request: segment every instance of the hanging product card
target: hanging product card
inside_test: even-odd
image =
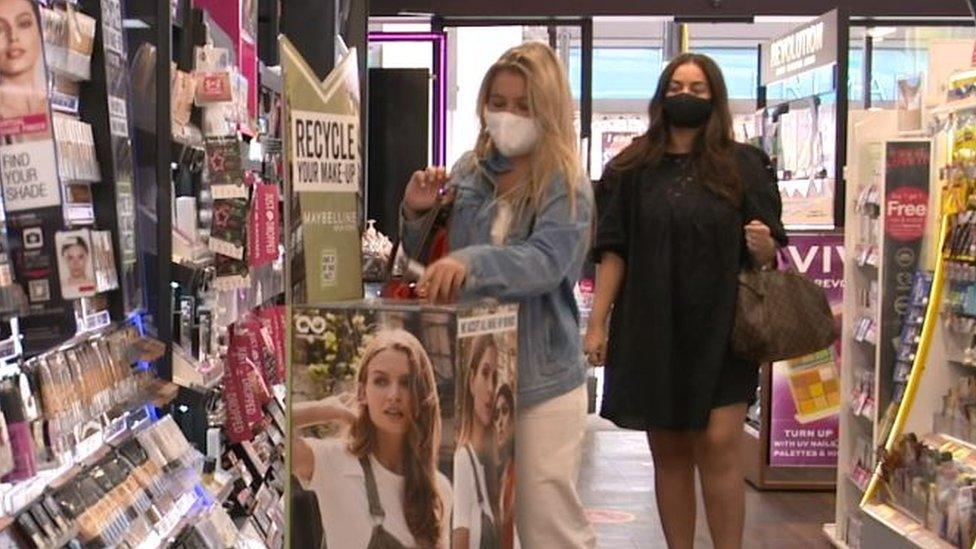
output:
[[[233,100],[231,76],[230,68],[231,64],[229,51],[224,48],[217,48],[210,46],[196,47],[195,66],[196,87],[195,102],[198,106],[207,106],[212,104],[229,102]]]
[[[235,373],[228,369],[223,378],[223,389],[222,393],[225,409],[226,419],[224,425],[227,437],[231,444],[236,444],[253,438],[253,432],[249,425],[244,413],[244,388],[242,382]],[[231,360],[230,355],[227,362]]]
[[[103,292],[113,290],[119,288],[118,276],[115,261],[111,232],[107,231],[91,231],[95,274],[97,285],[97,292]]]
[[[279,208],[279,201],[278,186],[259,183],[254,186],[254,193],[252,198],[248,248],[250,267],[256,267],[273,262],[279,257],[279,245],[281,241],[281,222]]]
[[[285,37],[279,41],[283,68],[285,102],[287,106],[285,130],[286,172],[292,195],[285,197],[291,205],[297,195],[302,249],[288,252],[295,261],[293,268],[298,280],[289,281],[295,288],[304,288],[305,294],[294,296],[294,303],[317,303],[362,297],[362,272],[359,203],[361,160],[359,132],[359,83],[355,49],[351,50],[323,82],[319,82],[305,61]]]
[[[244,260],[244,249],[247,242],[248,203],[246,199],[215,200],[213,207],[213,216],[209,246],[212,251],[239,260]]]
[[[220,291],[227,291],[243,289],[250,287],[250,280],[248,268],[245,261],[234,259],[219,253],[215,255],[215,271],[214,288]]]
[[[206,161],[207,170],[205,176],[206,180],[211,186],[214,199],[248,198],[248,190],[244,183],[244,176],[241,143],[236,137],[212,137],[206,139]]]
[[[230,345],[228,352],[228,373],[241,381],[243,390],[240,395],[242,399],[241,407],[245,419],[250,426],[260,423],[263,418],[262,406],[252,385],[253,381],[249,379],[253,371],[253,363],[252,358],[259,348],[260,324],[255,318],[245,318],[231,326]]]
[[[92,250],[90,230],[84,229],[72,231],[61,231],[56,234],[56,247],[58,251],[58,266],[62,295],[66,299],[73,299],[94,296],[97,292]]]
[[[264,328],[269,332],[274,345],[274,349],[278,371],[275,383],[284,383],[286,378],[285,369],[286,358],[285,345],[285,338],[286,334],[285,325],[285,306],[276,306],[259,309],[258,314]]]
[[[837,463],[839,420],[841,397],[839,368],[841,348],[839,339],[833,347],[810,355],[773,364],[772,369],[769,452],[769,465],[791,467],[834,467]],[[824,289],[834,314],[835,322],[840,326],[843,301],[844,259],[843,234],[833,233],[816,234],[804,233],[790,233],[790,244],[786,249],[791,267],[811,279]]]

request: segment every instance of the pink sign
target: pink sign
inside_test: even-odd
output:
[[[839,416],[841,401],[839,368],[841,348],[838,341],[835,345],[820,352],[773,364],[770,418],[769,463],[774,466],[805,467],[833,467],[837,464]],[[843,233],[790,234],[790,244],[785,250],[789,264],[824,288],[839,326],[843,299],[844,262]]]
[[[258,267],[275,261],[279,255],[279,245],[281,241],[279,202],[278,189],[276,185],[255,183],[251,207],[251,219],[249,237],[249,263],[251,267]]]
[[[273,350],[275,358],[277,375],[271,384],[285,383],[286,379],[285,364],[285,332],[284,309],[283,305],[273,307],[263,308],[258,311],[258,315],[264,327],[268,332],[273,346]]]

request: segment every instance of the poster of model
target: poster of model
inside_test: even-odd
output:
[[[837,462],[839,418],[841,396],[839,367],[841,350],[839,339],[833,346],[813,354],[773,364],[770,418],[769,461],[772,466],[803,467],[834,467]],[[843,233],[792,233],[786,250],[790,266],[811,279],[823,288],[833,311],[836,323],[840,328],[843,297],[844,266]]]
[[[28,356],[62,342],[75,334],[74,312],[62,293],[58,265],[60,255],[55,242],[56,234],[63,226],[62,197],[50,112],[41,14],[38,3],[28,0],[0,0],[0,26],[5,32],[5,46],[0,57],[0,173],[10,255],[13,261],[16,281],[27,297],[27,310],[20,323],[24,353]]]
[[[380,302],[354,302],[331,307],[296,307],[291,320],[292,484],[292,547],[338,547],[366,549],[381,539],[407,547],[494,547],[508,549],[515,546],[514,512],[514,422],[516,405],[517,307],[492,305],[451,308]]]

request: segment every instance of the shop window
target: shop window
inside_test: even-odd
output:
[[[692,49],[696,52],[709,56],[718,64],[723,73],[729,93],[730,99],[756,99],[758,76],[758,55],[757,48],[710,48],[705,47]]]
[[[873,104],[890,103],[897,99],[897,81],[902,78],[912,76],[926,74],[928,69],[928,50],[923,48],[885,48],[875,47],[873,54],[873,60],[871,80],[871,98]],[[863,65],[864,53],[863,48],[850,48],[848,89],[850,100],[859,101],[863,96]]]
[[[592,94],[593,100],[635,99],[649,100],[654,93],[662,67],[662,52],[661,48],[643,47],[595,47],[593,53]],[[581,54],[579,46],[570,49],[569,62],[569,78],[574,99],[579,99],[581,95]]]

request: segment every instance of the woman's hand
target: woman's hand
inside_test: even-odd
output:
[[[752,220],[749,224],[745,226],[745,235],[747,247],[759,265],[769,265],[774,261],[776,252],[776,243],[772,237],[770,228],[758,220]]]
[[[590,364],[595,367],[604,365],[606,359],[607,343],[608,340],[606,328],[601,324],[600,325],[589,323],[584,339],[584,351]]]
[[[293,423],[296,428],[302,428],[314,425],[321,425],[336,422],[346,425],[350,425],[356,421],[358,417],[355,408],[356,396],[351,393],[328,397],[321,400],[298,403],[294,404],[292,409]]]
[[[419,170],[414,172],[405,190],[403,202],[406,212],[410,215],[420,215],[428,211],[440,202],[444,201],[445,195],[441,192],[449,179],[449,175],[445,167],[430,167],[425,170]]]
[[[433,303],[452,303],[458,300],[459,292],[467,277],[468,267],[462,261],[450,256],[445,256],[427,267],[417,286],[419,296]]]

